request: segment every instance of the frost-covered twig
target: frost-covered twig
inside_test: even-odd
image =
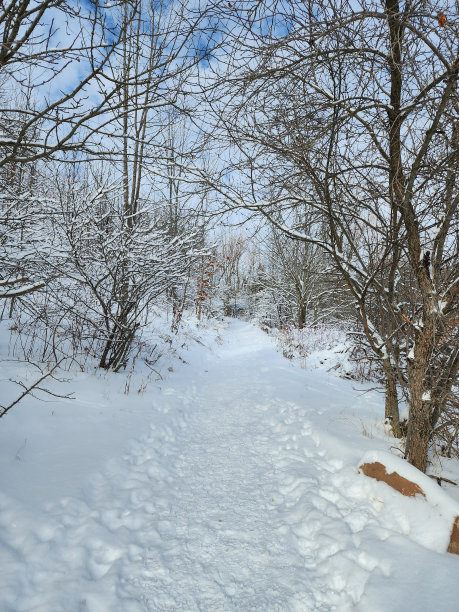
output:
[[[27,386],[21,381],[11,381],[23,388],[23,392],[7,406],[0,405],[0,419],[15,406],[22,401],[24,397],[30,394],[32,395],[35,390],[43,392],[54,397],[69,399],[73,399],[70,394],[62,395],[56,393],[46,388],[40,387],[41,383],[46,379],[50,377],[54,379],[53,374],[59,367],[63,360],[62,358],[61,360],[54,364],[50,370],[44,372],[35,364],[37,368],[39,368],[42,374],[31,386]]]

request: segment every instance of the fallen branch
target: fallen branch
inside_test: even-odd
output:
[[[455,486],[457,486],[459,485],[455,482],[449,479],[442,477],[434,475],[427,475],[431,478],[436,480],[438,485],[441,486],[441,481],[446,482]]]

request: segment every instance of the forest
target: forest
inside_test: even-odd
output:
[[[185,312],[193,311],[198,318],[248,317],[268,332],[275,329],[294,339],[323,328],[345,330],[358,375],[384,390],[386,420],[410,463],[425,473],[431,449],[446,457],[459,456],[459,409],[457,379],[459,364],[459,219],[458,20],[453,0],[249,0],[226,2],[206,0],[2,0],[0,8],[0,316],[10,336],[10,359],[29,362],[37,370],[34,381],[15,380],[17,395],[0,406],[0,418],[17,409],[26,396],[46,387],[49,379],[94,367],[113,372],[126,371],[139,359],[154,365],[153,350],[144,333],[161,312],[168,311],[171,334],[179,332]],[[408,406],[407,418],[401,416],[401,406]]]

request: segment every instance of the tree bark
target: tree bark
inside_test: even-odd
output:
[[[397,382],[395,374],[389,360],[383,360],[383,364],[385,375],[385,418],[390,421],[393,435],[397,438],[402,438],[402,432],[400,424],[398,395],[397,390]]]

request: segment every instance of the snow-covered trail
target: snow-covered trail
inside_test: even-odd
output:
[[[288,381],[291,394],[304,395],[300,378],[288,377],[289,369],[281,359],[279,373],[262,363],[263,349],[256,341],[259,332],[248,326],[219,355],[219,359],[210,356],[204,363],[202,375],[185,395],[191,414],[187,425],[176,440],[162,510],[158,518],[158,533],[162,545],[149,550],[146,564],[153,573],[152,579],[134,581],[132,595],[143,591],[148,609],[207,610],[241,609],[284,610],[296,605],[300,610],[321,609],[322,602],[328,602],[329,576],[317,577],[316,548],[321,544],[311,539],[305,547],[298,546],[285,519],[296,499],[288,494],[292,484],[294,489],[301,481],[308,481],[312,492],[317,488],[319,478],[317,462],[310,463],[307,476],[303,464],[301,480],[284,473],[293,461],[304,462],[306,456],[319,457],[320,471],[334,469],[318,453],[310,425],[299,418],[297,404],[282,398]],[[297,451],[296,437],[302,438],[301,453]],[[287,433],[288,425],[294,425],[295,434]]]
[[[143,438],[93,476],[80,495],[49,505],[47,513],[33,519],[7,499],[0,499],[0,527],[5,527],[1,551],[3,574],[0,580],[1,611],[80,612],[201,611],[246,610],[275,611],[381,610],[432,609],[421,605],[432,601],[451,611],[451,591],[445,600],[444,580],[434,581],[452,569],[457,559],[427,551],[437,559],[433,567],[411,561],[425,550],[416,533],[406,541],[412,527],[396,501],[389,519],[380,516],[381,507],[390,504],[392,497],[380,498],[378,485],[353,470],[364,450],[376,442],[361,435],[358,419],[343,415],[341,410],[366,403],[371,411],[372,397],[357,395],[350,384],[318,372],[304,372],[276,353],[262,331],[237,321],[226,331],[223,343],[212,352],[201,350],[151,398],[158,415]],[[412,608],[407,607],[396,587],[399,573],[411,562],[413,572],[402,578],[405,588],[416,587]],[[426,596],[422,586],[424,577],[433,583]],[[442,550],[443,543],[432,542],[432,550]]]
[[[344,520],[327,493],[330,474],[342,467],[342,461],[326,459],[326,449],[321,449],[319,437],[304,416],[309,402],[303,374],[273,351],[268,339],[252,326],[235,323],[222,348],[215,354],[205,354],[196,374],[179,392],[176,388],[165,389],[166,395],[174,406],[178,398],[183,403],[186,422],[169,444],[166,477],[156,480],[157,461],[148,443],[135,456],[136,470],[153,474],[153,487],[145,501],[149,523],[153,504],[156,513],[152,544],[147,547],[142,561],[146,576],[136,568],[124,574],[123,597],[130,596],[134,600],[141,594],[147,610],[329,610],[335,604],[344,607],[353,604],[361,593],[356,587],[328,570],[327,561],[347,539],[346,548],[352,545],[351,529],[345,526],[338,545],[330,541],[326,517],[335,514],[342,533]],[[317,418],[317,392],[309,400]]]

